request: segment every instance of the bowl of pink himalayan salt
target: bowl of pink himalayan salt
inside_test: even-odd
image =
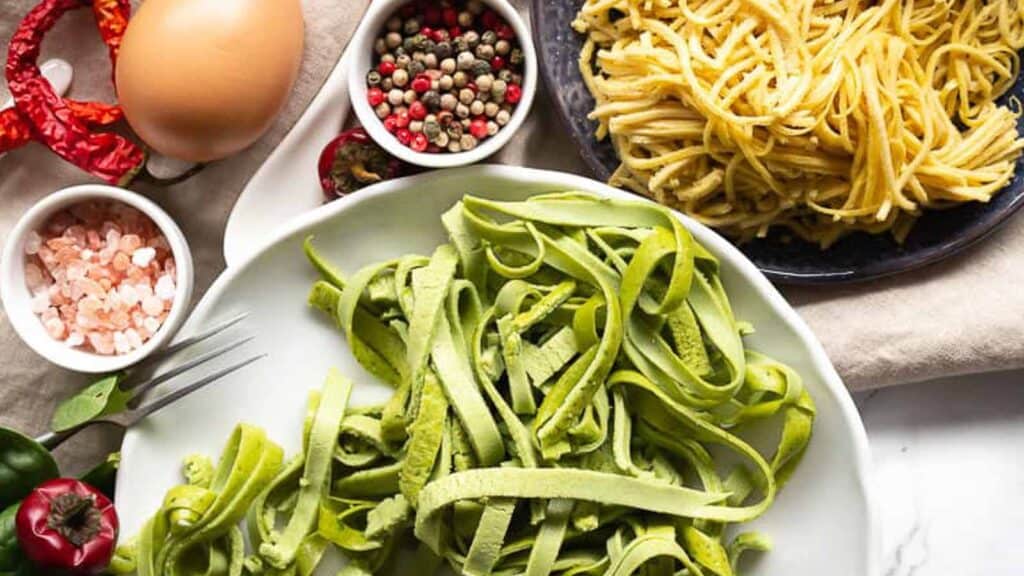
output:
[[[66,369],[91,373],[113,372],[133,365],[169,342],[186,317],[193,286],[193,265],[190,250],[182,232],[167,213],[147,198],[120,188],[92,184],[69,187],[47,196],[23,215],[6,240],[0,265],[0,296],[6,313],[19,336],[41,356]]]

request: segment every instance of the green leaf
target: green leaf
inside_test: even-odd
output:
[[[129,392],[121,390],[120,385],[124,378],[125,374],[121,372],[106,376],[61,403],[54,412],[51,422],[52,431],[59,432],[65,431],[100,417],[121,412],[127,408],[127,403],[131,396]]]
[[[109,454],[105,461],[98,465],[81,477],[81,480],[96,488],[113,501],[114,496],[117,472],[121,458],[120,452],[114,452]]]
[[[6,507],[22,499],[34,488],[42,482],[59,476],[59,471],[56,463],[51,455],[43,446],[31,439],[13,430],[0,427],[0,507]]]
[[[14,573],[23,563],[24,559],[18,543],[15,528],[15,518],[20,502],[14,502],[0,513],[0,574]]]

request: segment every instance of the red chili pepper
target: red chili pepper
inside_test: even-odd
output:
[[[37,567],[73,575],[99,575],[109,564],[114,552],[118,535],[118,518],[112,502],[97,489],[76,479],[62,478],[42,483],[24,499],[16,515],[16,532],[21,549]]]
[[[325,195],[329,200],[340,197],[373,183],[401,175],[405,170],[405,166],[398,160],[392,157],[372,140],[364,129],[360,127],[343,132],[329,143],[322,151],[318,164],[319,177]]]
[[[44,36],[64,13],[82,7],[91,6],[104,40],[108,45],[112,60],[116,58],[123,29],[127,21],[129,7],[126,0],[43,0],[25,16],[11,39],[5,71],[7,81],[21,119],[30,127],[33,137],[44,143],[59,156],[108,182],[122,184],[130,180],[142,167],[145,161],[145,153],[141,148],[122,136],[106,132],[100,133],[90,132],[95,123],[86,122],[79,115],[83,110],[80,106],[77,111],[65,100],[56,95],[51,86],[42,76],[37,61]]]

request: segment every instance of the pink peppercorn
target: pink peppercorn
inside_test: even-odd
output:
[[[451,38],[456,38],[462,35],[462,28],[459,26],[454,26],[449,28],[449,34]]]
[[[505,60],[501,55],[497,55],[492,58],[491,63],[491,67],[493,71],[499,71],[505,68]]]
[[[515,34],[512,28],[507,24],[503,23],[496,27],[495,31],[499,39],[510,40],[515,39]]]
[[[412,135],[411,131],[406,128],[399,128],[396,133],[396,137],[401,144],[408,146],[412,139]]]
[[[392,75],[396,71],[396,66],[394,62],[383,61],[378,64],[378,70],[383,76],[388,77]]]
[[[515,84],[508,84],[505,96],[505,101],[511,104],[517,104],[521,100],[522,94],[522,89],[519,85]]]
[[[431,89],[431,78],[425,74],[420,74],[411,82],[411,88],[418,93],[424,93]]]
[[[431,6],[424,10],[424,22],[430,26],[435,26],[440,24],[442,19],[442,11],[435,6]]]
[[[454,8],[450,7],[446,7],[442,12],[443,21],[446,26],[451,27],[456,26],[458,22],[458,13]]]
[[[407,110],[402,110],[394,114],[396,126],[401,129],[407,128],[411,120],[409,114]]]
[[[385,97],[383,92],[380,88],[374,87],[367,90],[367,98],[368,102],[371,106],[376,107],[384,101]]]
[[[500,20],[498,16],[494,10],[488,9],[482,14],[481,21],[486,29],[492,29],[496,28]]]
[[[410,148],[418,152],[422,152],[426,150],[428,146],[428,140],[425,134],[421,133],[417,133],[412,136],[411,142],[409,144]]]
[[[477,118],[472,121],[470,125],[470,131],[473,136],[479,140],[484,138],[488,136],[486,121],[480,118]]]
[[[411,119],[416,120],[422,120],[426,117],[428,112],[426,107],[423,102],[419,101],[415,101],[409,106],[408,115]]]
[[[390,133],[394,133],[397,129],[397,123],[395,115],[391,114],[392,115],[387,116],[383,121],[384,128]]]

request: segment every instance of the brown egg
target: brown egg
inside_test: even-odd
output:
[[[146,0],[129,22],[117,62],[116,79],[119,100],[129,124],[144,142],[164,155],[197,163],[214,160],[237,152],[253,143],[267,130],[285,102],[298,73],[303,47],[303,22],[300,0]]]

